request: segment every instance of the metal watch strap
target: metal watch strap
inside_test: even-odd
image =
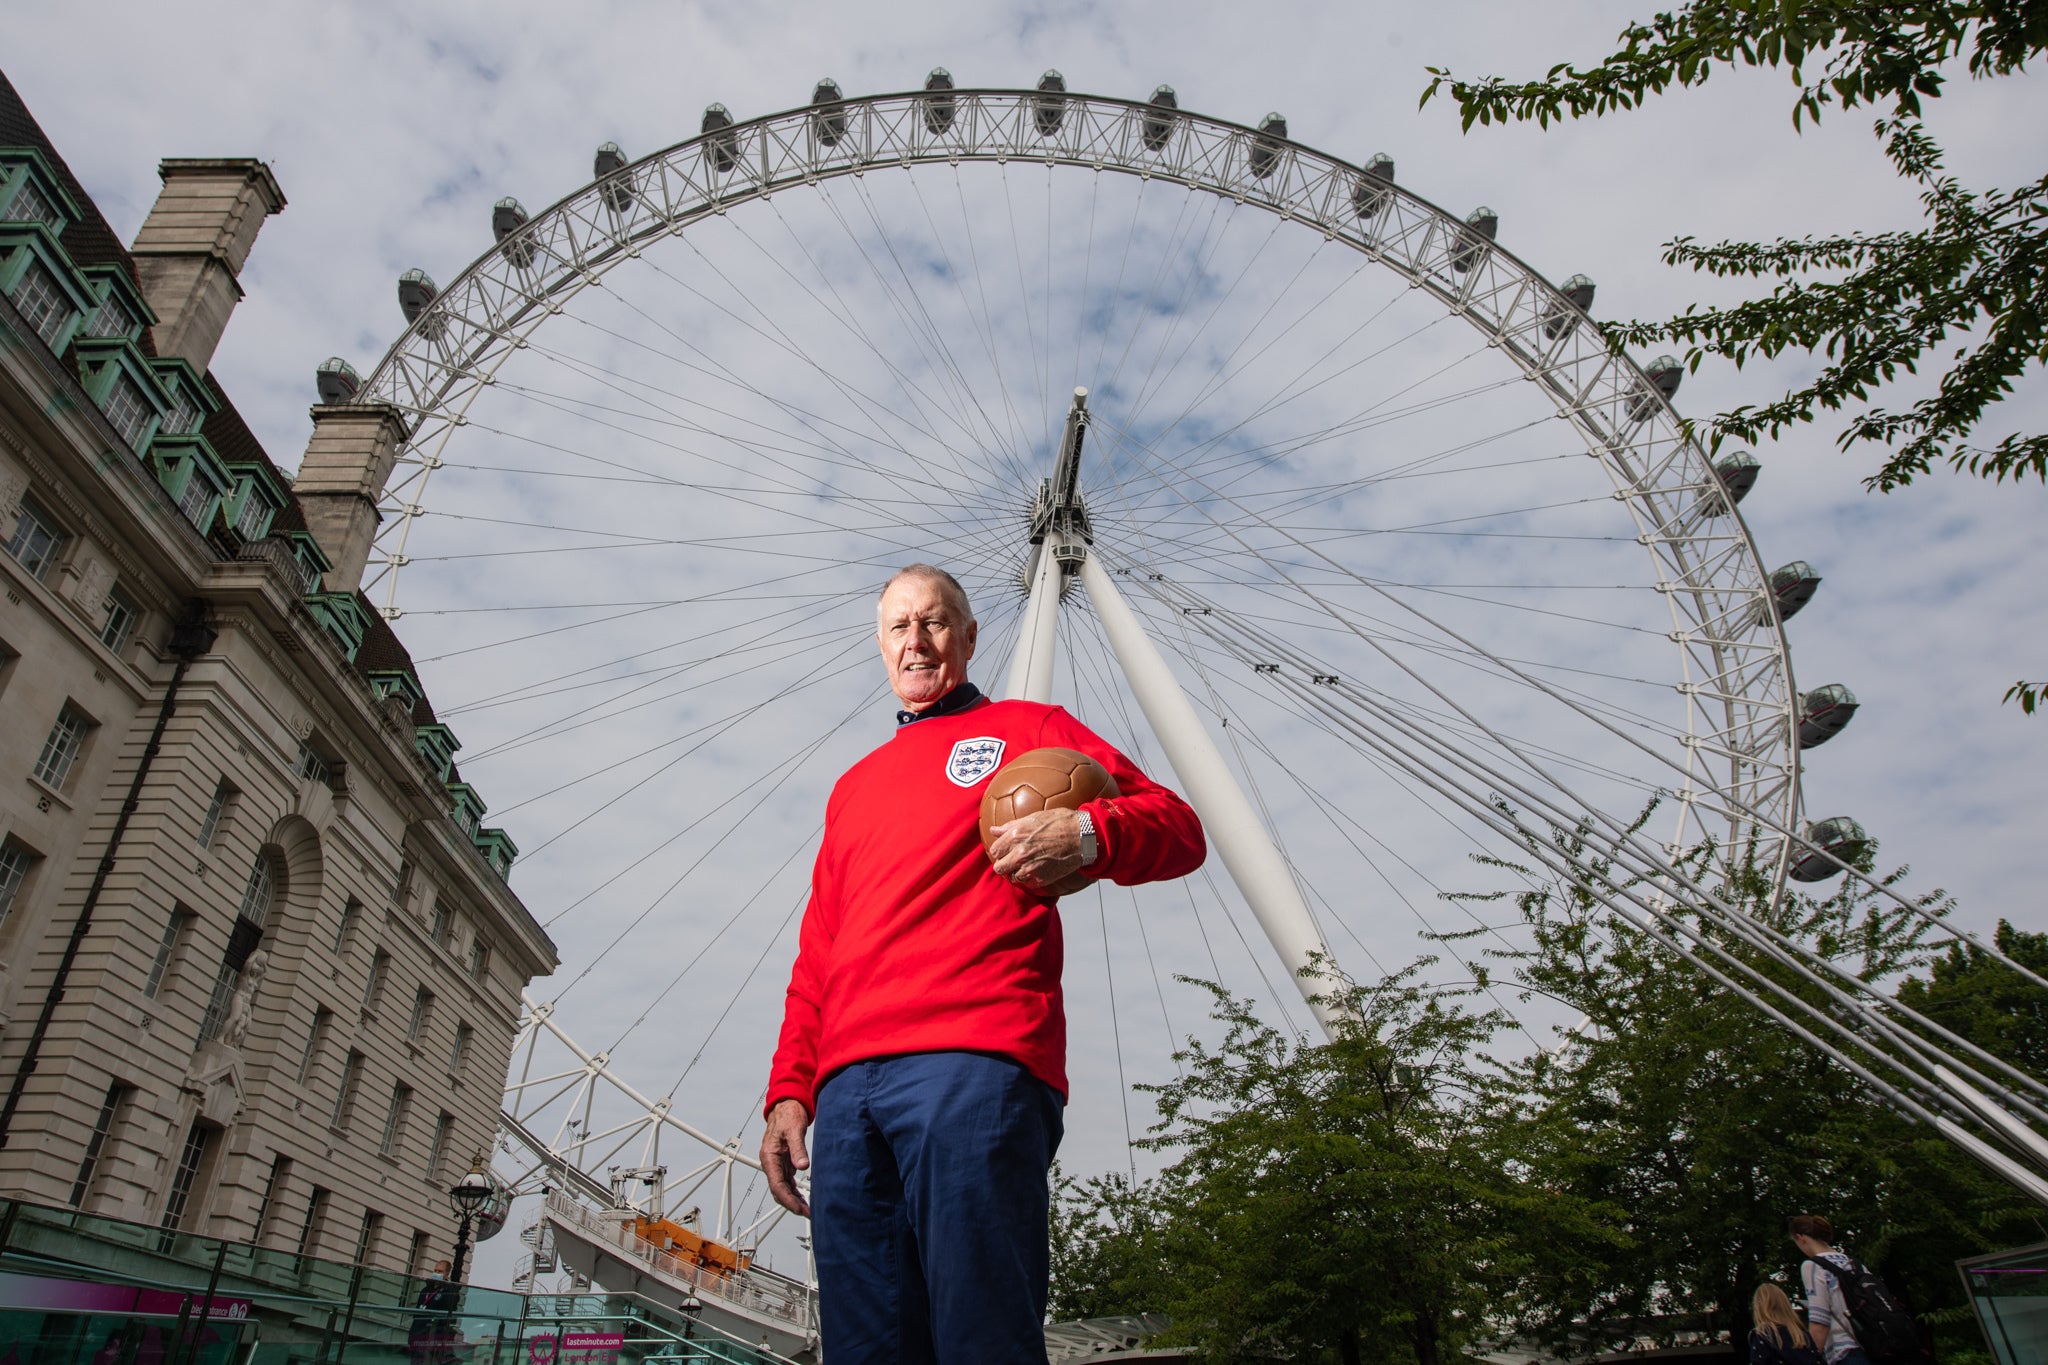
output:
[[[1085,811],[1077,812],[1083,862],[1083,868],[1092,865],[1099,856],[1099,839],[1091,814]]]

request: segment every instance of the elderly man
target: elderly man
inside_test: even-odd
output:
[[[958,581],[942,570],[918,563],[896,573],[879,599],[879,647],[900,709],[895,736],[843,775],[831,795],[767,1096],[762,1160],[777,1202],[812,1219],[825,1357],[835,1365],[932,1361],[950,1365],[1041,1365],[1048,1266],[1048,1171],[1062,1133],[1066,1090],[1061,925],[1049,887],[1075,871],[1127,885],[1187,875],[1202,863],[1206,847],[1194,812],[1057,706],[987,699],[966,679],[979,628]],[[1007,759],[1046,745],[1078,749],[1103,763],[1121,791],[1072,811],[1044,811],[1007,823],[985,853],[976,824],[984,783]],[[808,1207],[793,1179],[816,1163]]]

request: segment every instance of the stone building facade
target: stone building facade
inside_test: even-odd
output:
[[[162,194],[131,245],[119,242],[3,76],[0,80],[0,787],[0,1195],[404,1271],[448,1253],[454,1232],[444,1192],[492,1142],[522,987],[556,967],[555,948],[506,882],[516,850],[454,767],[455,736],[437,722],[403,646],[358,590],[378,481],[404,428],[396,412],[355,406],[314,408],[315,433],[296,486],[268,459],[207,367],[242,290],[237,278],[264,221],[286,202],[268,167],[250,160],[165,160]]]

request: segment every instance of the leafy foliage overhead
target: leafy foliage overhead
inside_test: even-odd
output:
[[[1720,67],[1784,68],[1798,88],[1791,115],[1795,129],[1832,107],[1878,109],[1874,130],[1899,175],[1917,187],[1926,220],[1919,230],[1705,245],[1686,235],[1665,244],[1664,260],[1715,276],[1776,280],[1770,293],[1729,307],[1693,307],[1669,320],[1608,325],[1616,345],[1683,344],[1694,369],[1708,355],[1743,363],[1802,350],[1825,359],[1819,374],[1775,401],[1722,413],[1707,426],[1711,442],[1756,439],[1851,408],[1840,444],[1876,444],[1887,451],[1869,486],[1890,492],[1940,464],[1990,479],[2048,478],[2048,434],[2011,432],[1985,444],[1979,432],[2022,375],[2048,361],[2048,176],[2010,190],[1967,190],[1945,171],[1941,151],[1921,122],[1924,102],[1942,94],[1947,69],[1960,58],[1973,78],[1995,78],[2020,71],[2048,45],[2048,4],[2040,0],[1698,0],[1622,30],[1613,54],[1589,68],[1562,62],[1535,81],[1465,80],[1434,66],[1423,103],[1447,87],[1467,127],[1528,119],[1539,124],[1630,109],[1670,88],[1701,85]],[[1941,370],[1936,392],[1895,410],[1876,404],[1881,389],[1924,368]]]

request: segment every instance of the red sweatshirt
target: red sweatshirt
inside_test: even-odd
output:
[[[978,810],[986,781],[1005,762],[1039,746],[1068,747],[1096,757],[1114,777],[1122,794],[1086,804],[1098,831],[1099,855],[1086,872],[1126,885],[1179,877],[1200,867],[1207,850],[1195,812],[1061,708],[1023,701],[980,702],[958,712],[909,723],[840,778],[831,795],[765,1106],[793,1097],[814,1113],[816,1087],[836,1070],[861,1060],[906,1053],[971,1050],[1009,1056],[1066,1096],[1062,930],[1055,903],[995,874],[978,836]]]

